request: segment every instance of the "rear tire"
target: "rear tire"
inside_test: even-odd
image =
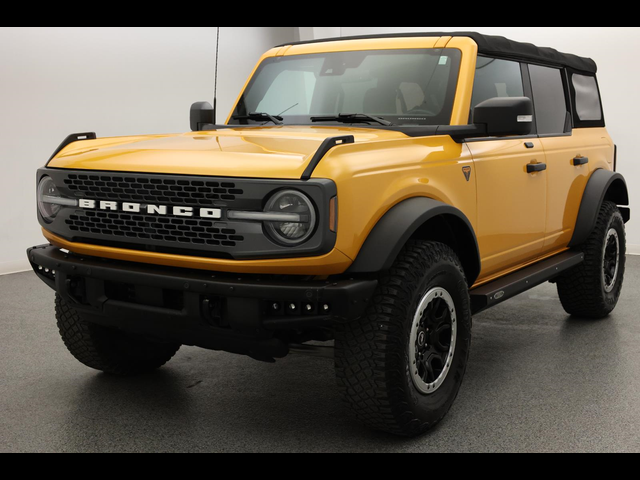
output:
[[[601,319],[607,317],[617,306],[623,287],[626,263],[626,237],[624,220],[617,206],[611,202],[605,202],[600,211],[595,229],[585,244],[578,248],[585,254],[585,259],[582,264],[561,276],[557,282],[558,292],[563,306],[566,312],[574,316],[589,319]]]
[[[343,398],[361,422],[374,429],[402,436],[418,436],[435,427],[449,412],[459,392],[466,369],[470,348],[472,322],[468,286],[460,262],[455,254],[448,246],[436,242],[411,241],[402,251],[391,270],[380,279],[380,285],[363,319],[342,326],[336,333],[336,367],[338,382]]]
[[[161,367],[174,357],[181,346],[177,344],[153,342],[143,337],[129,334],[83,321],[79,313],[57,294],[56,299],[56,316],[59,330],[62,338],[69,352],[81,363],[93,369],[117,376],[132,376],[151,372]]]

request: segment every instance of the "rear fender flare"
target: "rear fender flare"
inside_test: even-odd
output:
[[[597,219],[602,206],[605,201],[611,201],[617,205],[622,207],[620,209],[626,224],[630,221],[631,215],[630,209],[624,206],[629,206],[629,197],[627,185],[624,178],[621,174],[601,169],[595,171],[592,175],[586,187],[577,219],[574,234],[569,247],[573,247],[581,245],[586,242],[596,226]]]

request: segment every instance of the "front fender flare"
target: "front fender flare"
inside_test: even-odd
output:
[[[472,285],[477,279],[481,270],[481,263],[477,239],[472,226],[467,217],[459,210],[447,204],[425,197],[416,197],[404,201],[394,207],[379,221],[370,234],[352,266],[349,270],[348,274],[376,273],[389,270],[405,245],[413,237],[420,232],[423,226],[436,219],[443,219],[452,230],[457,245],[450,245],[461,258],[469,284]],[[428,228],[426,232],[428,239]]]

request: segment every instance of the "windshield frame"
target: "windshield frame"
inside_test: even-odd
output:
[[[320,52],[305,54],[266,57],[261,61],[236,103],[227,121],[227,125],[232,127],[265,126],[269,125],[269,121],[244,119],[240,120],[233,118],[261,112],[248,112],[245,104],[246,98],[266,67],[277,62],[298,60],[305,58],[326,57],[333,54],[364,53],[368,55],[374,55],[405,54],[410,53],[414,54],[427,53],[432,56],[445,55],[452,60],[443,107],[438,115],[431,117],[413,115],[409,113],[396,115],[373,115],[384,120],[391,121],[393,125],[385,127],[373,121],[367,122],[362,119],[354,120],[354,122],[336,121],[317,122],[311,119],[315,116],[332,116],[323,114],[297,115],[289,115],[279,112],[262,112],[283,119],[283,126],[338,126],[342,127],[349,126],[384,129],[426,128],[438,126],[447,126],[452,124],[460,78],[462,71],[462,62],[463,52],[457,48],[438,48],[422,47],[420,48],[395,48],[382,50],[374,49],[351,50],[342,52]],[[362,112],[338,112],[338,114],[362,114]]]

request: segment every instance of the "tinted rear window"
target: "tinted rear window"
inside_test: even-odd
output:
[[[575,104],[576,112],[580,121],[600,121],[603,119],[601,102],[597,82],[595,77],[586,76],[575,74],[572,77],[573,86],[575,90]]]
[[[568,111],[564,84],[562,78],[562,71],[558,69],[534,65],[530,65],[529,68],[535,105],[535,109],[538,132],[541,135],[548,135],[561,134],[565,133]]]

